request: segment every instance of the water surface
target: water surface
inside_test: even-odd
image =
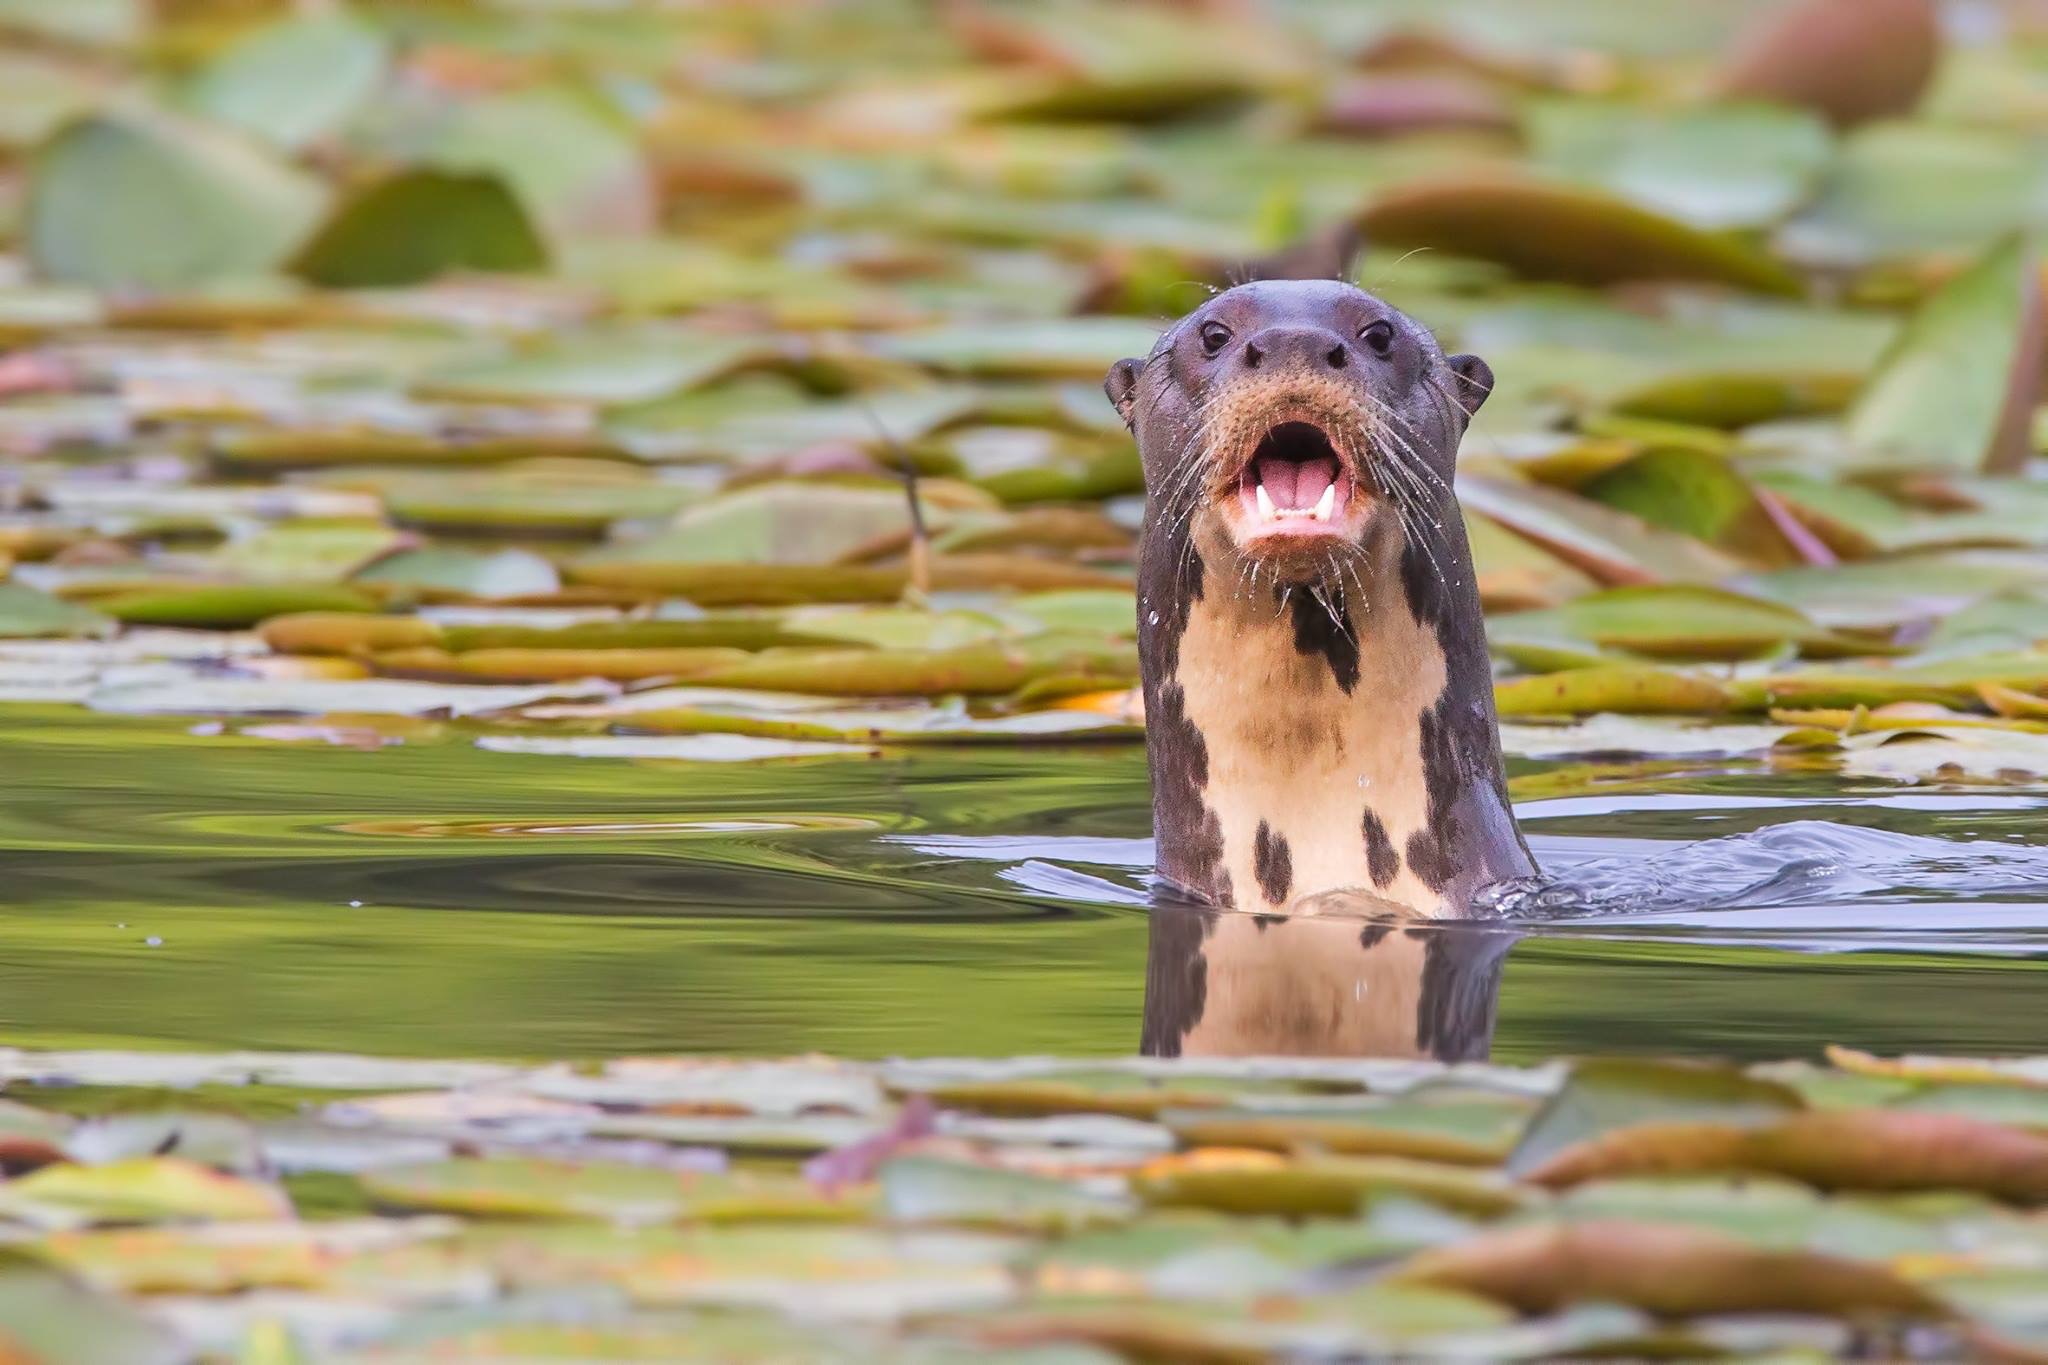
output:
[[[585,1055],[638,1051],[888,1054],[1130,1053],[1141,1036],[1149,943],[1147,782],[1138,746],[929,750],[880,759],[677,765],[483,752],[460,727],[371,752],[213,733],[184,720],[125,719],[55,708],[0,708],[0,828],[9,892],[0,911],[0,1033],[10,1045],[355,1050],[408,1054]],[[1727,762],[1656,774],[1522,763],[1522,817],[1541,861],[1571,889],[1532,906],[1501,972],[1493,1055],[1511,1061],[1580,1050],[1758,1056],[1810,1053],[1829,1041],[1885,1051],[2035,1052],[2048,1034],[2048,1002],[2028,968],[2048,947],[2048,791],[2013,787],[1935,790],[1778,775]]]

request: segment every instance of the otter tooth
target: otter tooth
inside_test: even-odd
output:
[[[1276,515],[1276,510],[1274,504],[1263,483],[1261,482],[1255,485],[1255,497],[1257,509],[1260,516],[1265,519],[1273,519]]]
[[[1317,520],[1328,521],[1333,516],[1336,486],[1334,481],[1326,486],[1313,510],[1313,515]]]

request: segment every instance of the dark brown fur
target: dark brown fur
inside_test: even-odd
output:
[[[1490,387],[1490,372],[1474,356],[1445,357],[1425,330],[1372,296],[1334,281],[1267,281],[1224,292],[1169,329],[1148,359],[1119,362],[1105,386],[1138,437],[1150,494],[1139,568],[1139,647],[1147,711],[1159,874],[1210,904],[1263,908],[1344,887],[1368,889],[1422,915],[1460,915],[1479,886],[1534,871],[1506,798],[1481,612],[1462,521],[1449,490],[1459,438]],[[1239,541],[1235,490],[1251,446],[1280,420],[1316,419],[1357,479],[1352,527],[1305,542]]]

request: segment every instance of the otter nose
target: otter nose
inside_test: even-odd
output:
[[[1314,371],[1345,368],[1350,354],[1342,339],[1332,332],[1324,328],[1275,326],[1263,329],[1248,340],[1241,352],[1245,366],[1252,369],[1265,367],[1278,369],[1291,368]]]

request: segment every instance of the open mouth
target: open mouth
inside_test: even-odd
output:
[[[1335,534],[1357,492],[1352,474],[1323,429],[1310,421],[1284,421],[1267,430],[1239,477],[1239,499],[1246,518],[1245,532],[1252,537],[1283,536],[1325,536]]]

